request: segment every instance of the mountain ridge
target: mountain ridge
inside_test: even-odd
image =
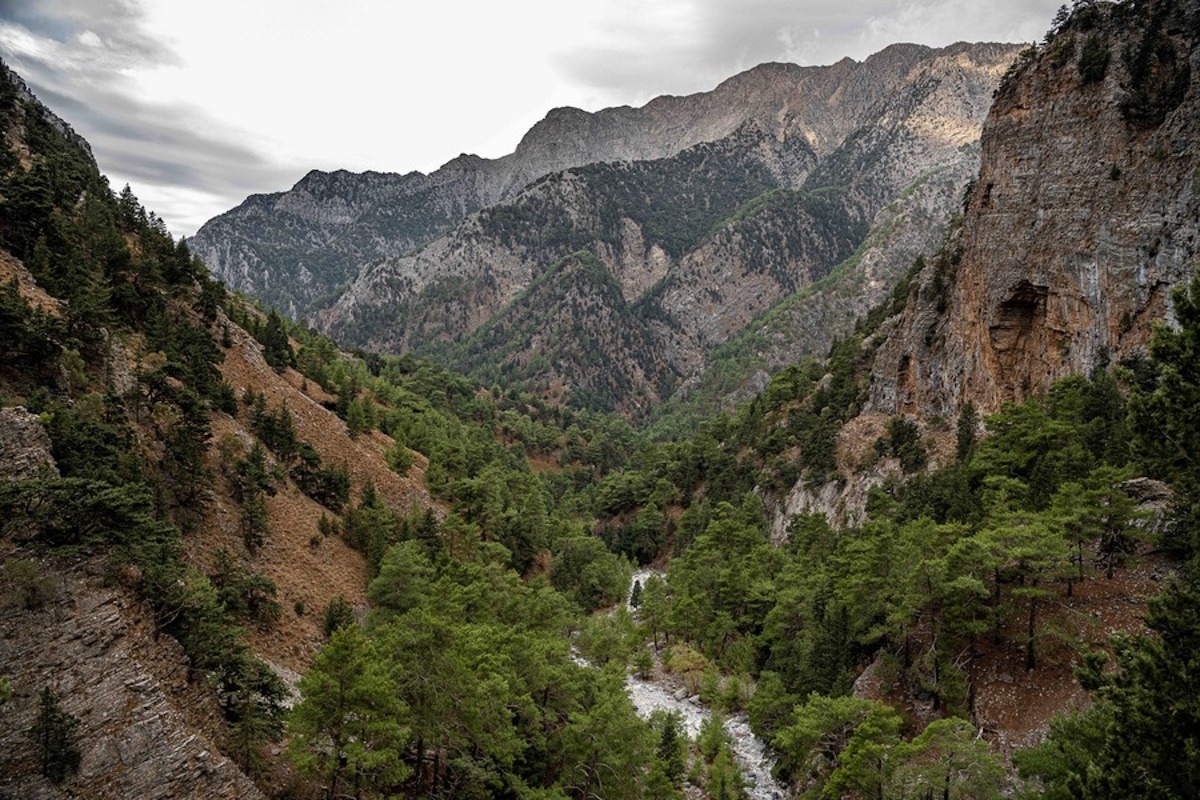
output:
[[[254,196],[241,206],[204,224],[190,244],[228,284],[296,317],[307,317],[365,265],[412,253],[477,210],[510,199],[531,182],[553,172],[599,162],[665,158],[700,143],[721,140],[752,119],[778,134],[789,127],[819,151],[842,140],[865,110],[923,60],[975,57],[982,63],[1006,63],[1014,46],[958,44],[939,49],[916,45],[894,45],[858,63],[848,59],[823,68],[769,63],[731,77],[709,92],[655,98],[639,108],[623,106],[592,112],[564,108],[552,110],[528,131],[512,153],[494,160],[463,154],[430,174],[359,173],[311,171],[288,192]],[[335,183],[367,183],[368,195],[325,211],[314,189],[346,192]],[[831,108],[847,119],[827,119]],[[372,225],[379,231],[373,236],[361,232]]]

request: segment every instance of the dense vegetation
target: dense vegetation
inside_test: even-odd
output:
[[[114,195],[82,149],[3,79],[0,116],[20,122],[31,157],[23,164],[11,147],[0,153],[0,242],[60,304],[31,304],[14,283],[0,289],[0,382],[6,399],[41,415],[61,474],[0,484],[0,516],[18,554],[4,563],[7,600],[31,611],[53,598],[30,558],[96,557],[136,591],[218,693],[229,749],[248,770],[265,777],[266,742],[286,736],[290,763],[331,797],[674,798],[690,783],[713,798],[741,798],[746,791],[718,715],[691,741],[672,715],[639,719],[624,691],[627,673],[665,671],[720,713],[743,713],[776,755],[778,776],[803,797],[1196,797],[1200,768],[1195,561],[1199,548],[1200,278],[1173,298],[1177,327],[1157,329],[1148,358],[1100,366],[981,420],[968,402],[957,420],[890,419],[852,461],[838,446],[838,431],[859,412],[880,324],[908,300],[909,281],[828,354],[784,369],[740,409],[643,433],[603,412],[611,397],[577,398],[569,405],[501,386],[540,366],[510,362],[487,374],[491,390],[416,357],[344,353],[329,340],[225,292],[128,190]],[[248,650],[240,625],[280,625],[274,585],[251,566],[271,533],[265,499],[288,481],[326,510],[320,535],[337,535],[366,555],[371,611],[362,623],[344,599],[323,610],[326,641],[300,682],[300,702],[285,716],[281,680]],[[330,394],[350,437],[381,431],[393,440],[388,463],[400,475],[419,471],[436,507],[399,510],[300,437],[290,408],[251,390],[237,398],[217,370],[234,324],[252,333],[274,370],[294,369]],[[1029,675],[1074,658],[1094,705],[1056,721],[1045,744],[1016,755],[1016,780],[974,726],[978,660],[1013,650]],[[637,177],[625,168],[588,171],[671,252],[682,252],[724,219],[729,225],[782,207],[819,215],[829,196],[761,193],[764,176],[748,173],[704,213],[670,217],[661,197],[695,194],[691,171]],[[1095,582],[1112,581],[1149,548],[1162,549],[1172,572],[1141,636],[1110,642],[1059,609]],[[901,476],[873,490],[864,519],[837,530],[821,515],[801,515],[772,526],[781,498],[799,482],[821,487],[882,460]],[[214,554],[208,574],[183,561],[181,544],[199,525],[222,476],[240,513],[241,544]],[[72,721],[46,686],[32,736],[47,779],[66,782],[79,762]],[[1132,76],[1177,71],[1162,20],[1149,16],[1143,46],[1122,54]],[[586,253],[564,259],[547,278],[622,303],[618,289]],[[221,477],[206,466],[215,414],[244,419],[254,442],[224,452]],[[1089,34],[1077,67],[1085,84],[1105,80],[1104,41],[1081,16],[1073,24]],[[1174,504],[1153,512],[1138,506],[1145,475],[1170,483]],[[498,236],[524,236],[535,221],[501,210],[486,218]],[[622,607],[634,564],[670,564],[666,572],[632,588],[633,614]],[[1135,122],[1174,102],[1149,90],[1129,108]],[[112,377],[117,346],[139,356],[119,392]],[[522,342],[555,327],[536,317],[503,333]],[[852,691],[870,664],[888,703]],[[573,249],[572,231],[549,227],[538,234]],[[906,699],[928,704],[925,718],[904,713]],[[937,266],[953,269],[952,247]],[[0,675],[0,704],[12,693]]]
[[[624,218],[639,224],[650,244],[657,244],[676,259],[697,245],[715,225],[733,213],[737,206],[777,187],[778,182],[758,159],[751,155],[745,145],[762,134],[746,130],[718,142],[700,144],[665,159],[595,164],[543,178],[513,204],[493,207],[480,214],[482,232],[510,245],[537,246],[538,251],[560,257],[598,241],[621,247]],[[563,206],[563,194],[571,191],[571,181],[581,181],[591,190],[594,219],[572,220]]]
[[[115,566],[131,565],[138,590],[150,605],[161,628],[179,639],[196,669],[213,676],[234,749],[249,758],[263,740],[282,730],[282,682],[250,653],[239,632],[237,615],[223,600],[212,580],[180,559],[180,537],[195,525],[212,479],[203,461],[213,408],[227,407],[233,395],[216,368],[223,356],[209,331],[225,293],[182,243],[174,243],[159,219],[145,212],[128,189],[114,196],[86,153],[37,106],[20,98],[5,69],[0,81],[0,112],[6,124],[23,128],[31,157],[26,169],[5,146],[0,185],[5,206],[0,225],[0,245],[23,261],[39,284],[63,302],[55,311],[31,307],[12,283],[3,290],[3,319],[13,335],[0,341],[3,386],[45,421],[60,475],[0,484],[0,503],[6,534],[22,546],[54,554],[106,554]],[[115,342],[137,334],[148,355],[131,375],[132,388],[121,395],[106,387]],[[58,749],[56,779],[66,755],[59,722],[57,732],[45,733]],[[29,598],[38,599],[37,576],[27,575],[34,582]],[[146,447],[147,437],[163,447]]]

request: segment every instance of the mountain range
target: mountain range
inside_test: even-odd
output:
[[[644,415],[684,387],[701,383],[715,350],[785,299],[836,273],[791,312],[804,317],[765,359],[771,367],[807,354],[823,355],[833,339],[888,293],[918,254],[935,246],[961,203],[962,188],[978,168],[978,137],[992,94],[1018,50],[1014,45],[958,45],[940,49],[896,44],[860,63],[847,59],[823,68],[769,63],[732,77],[710,92],[595,112],[558,108],[530,130],[512,154],[492,161],[463,155],[430,175],[311,173],[286,193],[254,197],[203,226],[189,244],[232,287],[366,350],[429,354],[486,382],[513,381],[580,406]],[[752,390],[754,373],[741,379]]]

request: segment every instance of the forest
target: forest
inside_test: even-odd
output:
[[[775,777],[793,798],[1192,798],[1200,796],[1200,593],[1195,572],[1200,540],[1200,277],[1173,293],[1174,325],[1156,326],[1147,354],[1059,381],[1046,393],[981,416],[969,401],[932,436],[907,416],[889,418],[854,467],[894,463],[893,477],[872,489],[862,517],[836,527],[820,514],[797,514],[778,527],[775,513],[791,486],[850,479],[837,434],[862,409],[880,326],[903,308],[922,260],[890,299],[827,354],[778,371],[763,391],[733,411],[638,428],[594,403],[564,404],[504,385],[504,370],[487,386],[415,356],[355,352],[225,289],[129,188],[114,193],[85,152],[16,90],[6,67],[0,75],[0,119],[23,132],[27,164],[12,147],[0,148],[0,243],[51,299],[38,303],[16,278],[0,288],[0,405],[32,411],[49,436],[57,472],[0,483],[5,606],[32,613],[55,598],[41,567],[94,558],[150,610],[156,631],[178,640],[196,680],[217,694],[223,748],[268,796],[459,798],[743,798],[751,795],[722,718],[743,715],[773,757]],[[247,631],[288,624],[273,582],[257,568],[274,530],[265,500],[291,485],[324,509],[320,532],[362,552],[369,574],[365,615],[342,600],[318,610],[325,640],[290,698],[286,683],[250,646]],[[289,407],[250,387],[234,388],[218,370],[239,330],[249,332],[267,365],[319,389],[348,437],[388,436],[390,470],[420,479],[432,502],[400,509],[342,464],[324,461]],[[1011,653],[1025,678],[1069,671],[1090,700],[1057,716],[1039,745],[1003,749],[977,725],[983,662]],[[67,787],[81,766],[76,722],[49,686],[40,687],[28,745],[46,782]],[[1160,586],[1137,633],[1112,638],[1072,608],[1140,568]],[[714,714],[694,736],[673,713],[638,714],[626,690],[631,675],[665,677]],[[203,570],[184,555],[218,493],[237,505],[237,535]],[[677,191],[671,184],[622,198],[644,204],[665,245],[679,249],[709,229],[712,219],[658,220],[655,192]],[[216,419],[244,421],[254,440],[211,463]],[[1129,113],[1140,119],[1167,101],[1148,89]],[[128,382],[113,381],[113,348],[131,354]],[[488,223],[518,236],[528,221],[496,212]],[[17,702],[9,676],[0,675],[0,706]],[[951,246],[933,258],[949,272],[957,255]],[[589,179],[624,181],[619,171],[595,169]],[[879,690],[861,690],[869,672]]]

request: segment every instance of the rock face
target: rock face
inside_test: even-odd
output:
[[[1143,351],[1155,320],[1171,317],[1171,291],[1195,272],[1200,211],[1200,167],[1198,13],[1195,1],[1091,6],[1058,31],[1037,52],[1023,59],[1002,86],[984,129],[981,172],[970,198],[959,252],[922,275],[903,317],[894,323],[873,372],[869,404],[872,410],[926,416],[953,415],[968,397],[984,412],[1042,390],[1064,375],[1087,372],[1104,358],[1118,360]],[[1085,74],[1087,52],[1107,54],[1107,70]]]
[[[4,706],[5,725],[0,727],[0,796],[45,799],[73,797],[106,798],[263,798],[254,784],[199,731],[218,729],[220,713],[213,698],[200,686],[189,684],[187,659],[174,639],[153,636],[153,625],[137,602],[117,588],[98,586],[97,566],[86,564],[60,569],[61,565],[39,564],[39,573],[51,578],[56,597],[40,608],[0,607],[0,673],[9,676],[15,694]],[[37,715],[40,692],[47,686],[59,696],[61,709],[79,719],[75,742],[82,755],[79,772],[57,788],[40,775],[36,752],[27,735]]]
[[[864,420],[903,414],[914,418],[926,433],[941,425],[945,439],[964,402],[970,399],[982,414],[1042,391],[1058,378],[1089,371],[1098,364],[1143,355],[1155,321],[1172,321],[1171,292],[1195,274],[1200,215],[1200,1],[1164,0],[1150,3],[1084,6],[1040,47],[1024,53],[1003,82],[983,130],[981,169],[969,196],[964,221],[913,282],[903,312],[883,325],[862,417],[848,424],[839,441]],[[863,509],[864,487],[876,478],[861,473],[837,486],[810,488],[798,482],[780,511],[780,516],[817,509],[839,520],[857,520]]]
[[[825,68],[768,63],[731,78],[709,93],[656,99],[642,108],[612,108],[594,114],[558,108],[527,133],[515,152],[496,161],[462,156],[431,175],[311,173],[287,193],[254,197],[204,226],[190,244],[225,282],[359,346],[440,355],[483,376],[514,375],[543,387],[569,384],[578,364],[530,373],[527,343],[466,344],[468,355],[447,352],[495,317],[524,311],[511,306],[556,263],[577,250],[591,250],[617,280],[641,330],[666,357],[669,381],[655,364],[632,364],[621,380],[651,404],[705,367],[712,350],[780,300],[825,275],[852,254],[873,228],[890,221],[885,210],[919,186],[938,189],[935,218],[913,228],[935,241],[959,198],[960,182],[975,170],[979,129],[1000,75],[1016,54],[1013,45],[956,45],[941,50],[898,44],[860,63],[847,59]],[[778,362],[821,350],[861,307],[887,292],[912,259],[907,250],[902,258],[880,260],[856,303],[833,303],[821,335],[800,342],[805,352],[779,353]],[[583,320],[589,338],[616,341],[601,320],[628,317],[609,308],[597,320]],[[610,405],[625,407],[643,402],[623,395]]]
[[[0,480],[15,481],[33,479],[40,477],[58,477],[58,469],[51,451],[51,441],[38,416],[19,406],[0,409]]]

